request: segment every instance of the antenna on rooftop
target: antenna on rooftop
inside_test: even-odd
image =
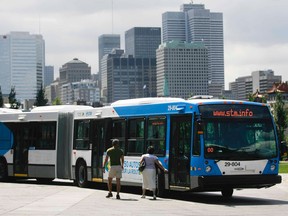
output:
[[[111,25],[112,30],[111,28],[112,31],[112,35],[113,34],[114,24],[114,10],[113,5],[114,7],[113,2],[113,0],[110,1],[112,1],[111,8],[111,19],[112,17]]]
[[[41,19],[39,14],[38,19],[38,32],[40,36],[41,33]]]

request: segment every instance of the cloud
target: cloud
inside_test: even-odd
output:
[[[122,48],[124,48],[124,32],[136,26],[162,27],[162,13],[169,11],[179,11],[182,4],[191,2],[187,0],[92,0],[27,0],[23,1],[15,0],[1,0],[0,15],[0,34],[6,34],[12,31],[25,31],[34,34],[40,32],[43,36],[46,46],[46,64],[53,65],[57,76],[59,67],[76,57],[90,65],[94,74],[98,69],[98,37],[103,34],[115,33],[121,35]],[[286,10],[288,6],[288,0],[235,0],[231,1],[225,0],[194,0],[194,3],[203,3],[207,9],[213,12],[222,12],[224,21],[225,74],[226,85],[241,75],[250,75],[253,70],[273,69],[276,75],[282,75],[283,81],[288,80],[287,74],[288,62],[286,58],[288,53],[288,30],[287,26],[288,14]]]
[[[249,76],[253,71],[262,70],[272,69],[274,71],[274,75],[282,75],[282,81],[288,81],[287,65],[288,47],[288,42],[284,44],[273,44],[269,46],[262,46],[258,44],[248,43],[226,43],[225,57],[225,61],[229,62],[225,69],[226,88],[228,88],[228,83],[235,81],[236,78],[243,76]]]

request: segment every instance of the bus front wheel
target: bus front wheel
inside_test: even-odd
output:
[[[87,179],[87,169],[86,165],[84,161],[80,161],[77,165],[76,174],[76,184],[77,186],[82,188],[87,187],[88,182]]]
[[[224,188],[224,190],[223,188],[221,192],[223,197],[226,198],[231,198],[233,194],[233,188]]]

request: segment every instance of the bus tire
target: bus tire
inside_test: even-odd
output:
[[[164,198],[168,196],[168,192],[165,188],[165,176],[164,172],[158,170],[157,181],[157,196],[160,197]]]
[[[231,198],[233,194],[233,188],[225,188],[221,190],[222,196],[225,198]]]
[[[2,158],[0,158],[0,181],[3,182],[8,180],[8,170],[6,160]]]
[[[78,162],[76,168],[76,185],[79,187],[83,188],[87,187],[88,182],[87,179],[87,170],[86,163],[82,160]]]

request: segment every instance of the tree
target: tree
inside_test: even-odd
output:
[[[2,108],[4,104],[3,95],[2,94],[1,85],[0,88],[0,108]]]
[[[21,105],[19,101],[17,101],[16,96],[16,94],[15,87],[11,87],[11,91],[10,91],[8,99],[9,99],[10,108],[13,109],[18,109],[20,106]]]
[[[49,100],[45,98],[45,90],[42,86],[42,85],[41,83],[41,88],[39,90],[37,94],[35,103],[33,104],[36,106],[46,106],[48,101]]]
[[[262,103],[267,103],[267,99],[265,95],[257,94],[259,93],[257,89],[257,92],[255,94],[249,93],[247,96],[248,100],[250,101]]]
[[[288,126],[288,113],[284,106],[285,104],[283,100],[282,95],[279,93],[277,93],[276,97],[276,101],[273,107],[273,113],[277,129],[278,137],[278,138],[280,142],[285,140],[285,133],[284,135],[285,130]]]
[[[61,105],[62,103],[59,97],[57,97],[53,100],[52,105]]]

